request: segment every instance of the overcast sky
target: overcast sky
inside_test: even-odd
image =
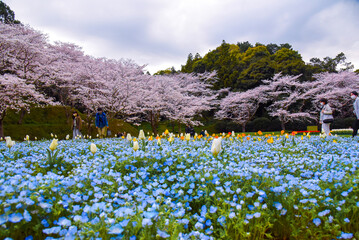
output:
[[[359,69],[359,0],[176,0],[30,0],[3,0],[15,13],[15,18],[47,34],[51,41],[61,41],[74,43],[82,47],[86,54],[95,56],[119,59],[124,58],[132,59],[139,64],[148,64],[147,68],[151,73],[174,66],[177,70],[185,63],[189,53],[199,53],[203,55],[221,44],[223,39],[228,43],[248,41],[254,44],[258,42],[265,44],[272,43],[289,43],[300,53],[307,63],[311,57],[335,57],[339,52],[344,52],[348,60],[355,65],[355,69]]]

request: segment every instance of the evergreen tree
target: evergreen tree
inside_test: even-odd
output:
[[[19,21],[15,20],[15,13],[11,10],[9,6],[7,5],[2,1],[0,1],[0,22],[7,24],[16,23],[20,23]]]

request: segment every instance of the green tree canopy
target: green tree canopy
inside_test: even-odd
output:
[[[7,5],[2,1],[0,1],[0,22],[7,24],[16,23],[20,23],[19,21],[15,20],[15,13],[11,10],[9,6]]]

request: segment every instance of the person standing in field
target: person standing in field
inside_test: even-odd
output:
[[[351,97],[354,101],[353,105],[354,109],[353,113],[354,113],[356,119],[353,125],[353,132],[352,137],[356,136],[358,131],[359,125],[359,103],[358,92],[354,91],[351,92]]]
[[[109,126],[108,123],[107,118],[105,113],[104,113],[102,108],[98,108],[98,112],[96,114],[96,128],[98,129],[98,133],[100,138],[106,137],[107,133],[107,130]]]
[[[78,138],[76,137],[81,137],[82,135],[80,131],[81,131],[82,125],[82,120],[78,113],[75,111],[74,113],[73,111],[72,131],[73,129],[73,139]]]
[[[320,122],[322,125],[322,133],[324,130],[325,135],[328,136],[330,135],[330,123],[332,123],[334,119],[332,115],[332,110],[328,103],[328,100],[324,98],[320,99],[320,101],[322,108],[320,112]]]

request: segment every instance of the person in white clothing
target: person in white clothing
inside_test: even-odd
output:
[[[324,132],[326,136],[330,136],[330,123],[332,123],[334,119],[332,115],[332,110],[328,103],[328,100],[324,98],[322,98],[321,100],[320,98],[320,103],[322,106],[322,108],[320,112],[320,124],[322,124],[322,133],[324,130]]]
[[[352,137],[356,136],[358,131],[359,125],[359,103],[358,92],[354,91],[351,92],[351,97],[354,101],[353,105],[354,109],[354,112],[353,110],[356,119],[353,125],[353,132]]]

